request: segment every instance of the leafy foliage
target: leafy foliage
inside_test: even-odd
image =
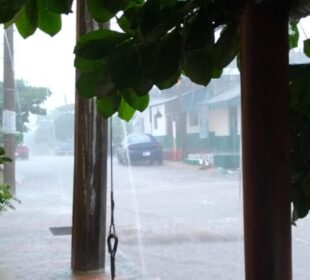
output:
[[[36,30],[38,28],[50,35],[53,36],[58,33],[61,28],[61,14],[67,14],[71,12],[71,7],[74,0],[1,0],[0,23],[4,23],[6,27],[14,23],[15,23],[18,30],[21,35],[25,38],[33,34]]]
[[[290,49],[295,48],[298,46],[299,37],[299,33],[297,25],[299,23],[295,20],[291,20],[289,23],[289,45]]]
[[[14,197],[10,192],[10,186],[9,186],[5,184],[0,184],[0,214],[5,211],[9,208],[11,209],[15,209],[13,204],[11,203],[14,201],[19,202],[19,200]],[[0,164],[4,164],[6,162],[11,162],[12,160],[5,155],[5,152],[3,148],[1,146],[0,148]]]
[[[172,1],[154,0],[150,1],[124,0],[114,1],[104,0],[88,0],[89,13],[97,20],[103,23],[115,16],[124,33],[108,30],[98,30],[87,34],[81,37],[75,48],[76,59],[75,64],[81,72],[77,85],[80,94],[88,98],[97,97],[98,110],[106,118],[117,112],[122,119],[129,120],[136,110],[142,111],[147,106],[149,90],[155,85],[161,89],[169,88],[178,82],[180,75],[183,73],[196,83],[207,85],[211,79],[217,77],[223,68],[232,61],[239,49],[238,16],[247,1],[234,1],[233,5],[227,5],[227,1],[196,1],[192,0],[182,1]],[[219,28],[223,28],[216,42],[215,34]],[[124,11],[120,17],[115,14],[120,10]],[[129,100],[127,96],[136,96]]]
[[[9,208],[11,209],[15,209],[14,205],[12,204],[12,200],[16,200],[17,202],[17,199],[11,194],[9,190],[10,188],[8,185],[0,184],[0,214],[5,211]]]
[[[6,162],[12,162],[12,160],[8,157],[5,155],[5,151],[4,151],[3,147],[0,147],[0,164],[4,164]]]
[[[75,48],[76,59],[75,64],[80,71],[80,76],[77,87],[81,95],[88,98],[98,97],[98,108],[104,117],[108,117],[118,112],[120,116],[127,120],[138,110],[145,108],[148,93],[154,84],[162,89],[170,87],[177,83],[181,74],[185,73],[194,82],[207,85],[211,78],[218,76],[224,66],[232,60],[238,51],[238,25],[239,15],[248,0],[224,1],[225,0],[214,1],[186,0],[182,1],[170,0],[88,0],[87,5],[91,16],[99,22],[105,22],[115,17],[124,32],[119,32],[107,30],[98,30],[87,34],[80,39]],[[37,28],[53,36],[61,29],[61,14],[71,13],[72,0],[20,0],[8,1],[2,0],[5,13],[0,13],[0,22],[9,25],[15,23],[21,35],[26,38],[35,32]],[[219,38],[215,43],[214,34],[220,28],[224,28]],[[126,98],[129,92],[136,97],[129,102]],[[122,15],[117,14],[122,10]]]
[[[309,147],[310,139],[310,84],[309,80],[310,70],[310,64],[304,64],[300,65],[294,65],[290,66],[290,73],[291,79],[290,83],[291,101],[290,139],[291,173],[291,200],[293,204],[292,222],[295,223],[297,219],[305,217],[308,213],[310,209],[310,145]]]

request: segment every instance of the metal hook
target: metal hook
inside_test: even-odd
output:
[[[115,254],[117,250],[118,242],[118,238],[115,234],[111,233],[108,236],[107,241],[108,249],[109,253],[115,255]]]

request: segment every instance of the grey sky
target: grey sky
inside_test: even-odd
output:
[[[71,14],[62,18],[63,23],[61,32],[53,37],[51,37],[38,29],[34,35],[26,39],[22,38],[17,31],[14,32],[15,70],[15,78],[24,80],[33,86],[37,86],[48,87],[53,93],[52,97],[46,102],[45,106],[49,109],[65,104],[65,100],[69,103],[74,102],[75,74],[73,65],[74,59],[73,51],[75,43],[75,14]],[[1,47],[0,74],[0,80],[3,80],[3,61],[2,63],[3,52]],[[1,42],[3,37],[3,32],[1,32]]]

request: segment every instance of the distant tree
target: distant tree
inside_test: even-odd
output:
[[[51,117],[53,121],[54,128],[55,134],[55,140],[58,141],[64,142],[73,141],[74,129],[74,106],[73,104],[69,104],[57,108],[52,112]]]
[[[74,130],[74,104],[69,104],[57,108],[50,112],[46,115],[42,116],[38,116],[36,123],[36,129],[34,132],[34,139],[35,148],[36,152],[41,153],[47,153],[52,152],[56,145],[60,142],[73,142]]]
[[[41,106],[46,99],[51,95],[51,91],[45,87],[35,87],[28,85],[25,81],[21,80],[16,80],[16,117],[17,141],[19,143],[21,143],[23,138],[23,134],[29,130],[26,124],[29,122],[29,118],[30,114],[42,115],[46,114],[46,109],[42,108]],[[3,83],[4,82],[0,81],[0,111],[4,110],[3,109]],[[2,125],[2,114],[0,114],[0,125]],[[0,130],[1,136],[2,138],[2,134]]]

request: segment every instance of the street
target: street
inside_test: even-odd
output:
[[[119,238],[118,254],[125,255],[142,274],[144,279],[173,279],[177,280],[194,279],[206,279],[227,280],[244,279],[242,219],[242,190],[239,172],[229,172],[219,169],[201,169],[197,166],[191,166],[175,162],[166,162],[161,166],[127,166],[119,165],[115,160],[114,164],[115,216],[116,231]],[[17,161],[17,196],[23,203],[16,208],[25,207],[34,195],[40,211],[50,211],[58,225],[65,226],[71,225],[73,158],[69,156],[31,157],[29,161]],[[310,256],[310,239],[308,235],[310,224],[307,219],[298,223],[298,227],[293,227],[294,269],[294,280],[307,280],[307,263]]]

